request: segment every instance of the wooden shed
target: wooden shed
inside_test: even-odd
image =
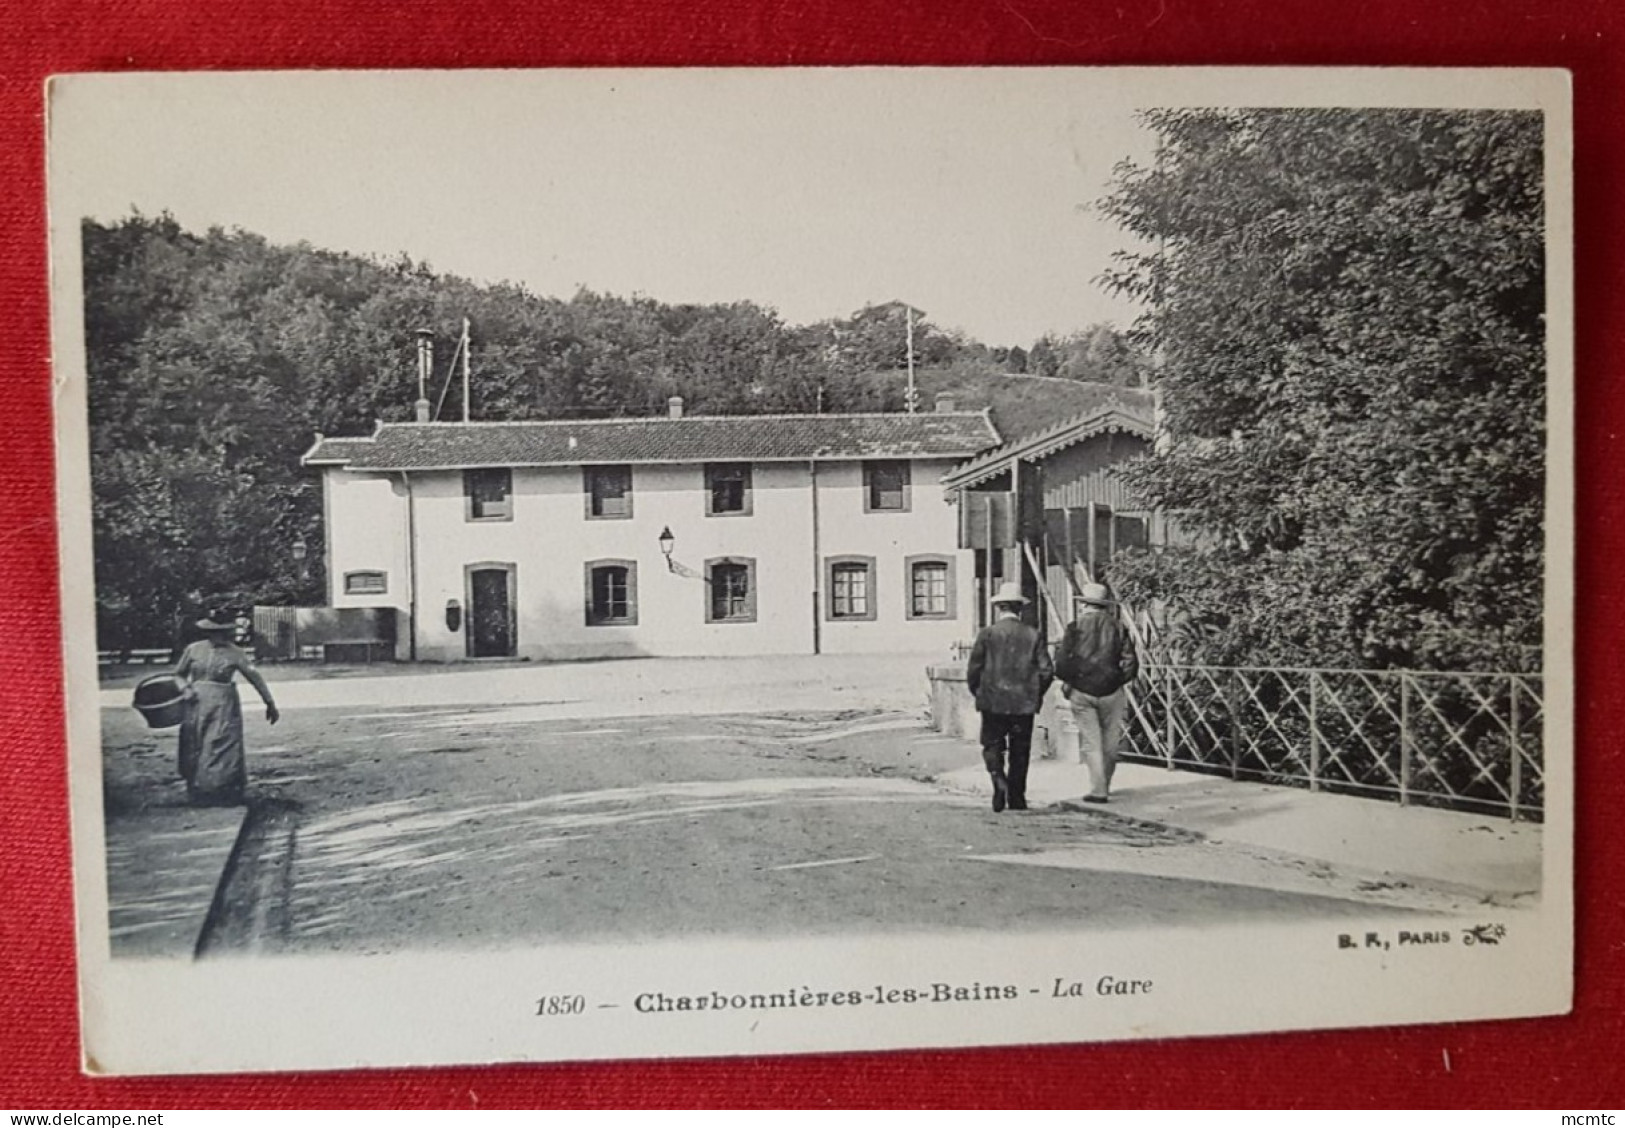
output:
[[[959,547],[974,550],[979,628],[991,619],[988,600],[1001,582],[1017,580],[1033,603],[1034,624],[1051,632],[1073,616],[1076,587],[1087,579],[1110,583],[1110,560],[1121,548],[1166,542],[1167,530],[1157,513],[1136,506],[1116,472],[1123,463],[1149,453],[1155,437],[1155,413],[1152,392],[1124,388],[1095,409],[1002,444],[959,466],[942,480],[959,505]]]

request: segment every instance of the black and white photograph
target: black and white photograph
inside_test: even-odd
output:
[[[1062,1042],[1530,1016],[1566,1012],[1572,987],[1572,355],[1569,87],[1561,71],[862,69],[77,75],[52,81],[49,161],[64,622],[85,1067],[95,1073],[201,1072]]]

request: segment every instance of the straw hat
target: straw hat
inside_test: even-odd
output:
[[[995,605],[1006,604],[1025,604],[1029,602],[1022,592],[1019,584],[1012,581],[1005,581],[1000,587],[991,602]]]
[[[1109,590],[1105,585],[1096,583],[1083,584],[1078,596],[1079,600],[1087,605],[1099,607],[1110,607],[1113,602]]]
[[[196,621],[195,625],[199,630],[207,632],[218,631],[233,631],[237,630],[235,622],[221,622],[216,620],[217,613]]]

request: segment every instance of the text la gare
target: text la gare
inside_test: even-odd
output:
[[[1052,987],[1052,998],[1073,998],[1091,995],[1107,996],[1146,995],[1151,993],[1154,983],[1150,980],[1120,979],[1110,975],[1100,977],[1093,985],[1077,981],[1069,981],[1057,976]]]

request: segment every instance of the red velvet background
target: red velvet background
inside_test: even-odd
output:
[[[1625,6],[1552,0],[1297,0],[1114,0],[1110,3],[1021,0],[722,0],[692,5],[665,0],[470,0],[432,5],[368,0],[207,3],[202,0],[0,0],[0,379],[6,417],[0,479],[0,1108],[31,1108],[1003,1105],[1058,1106],[1530,1106],[1581,1110],[1625,1105],[1625,913],[1625,848],[1619,651],[1622,599],[1606,576],[1625,546],[1616,460],[1625,408],[1612,374],[1625,360],[1619,173],[1625,140]],[[50,415],[42,81],[51,73],[118,69],[421,68],[641,65],[831,65],[957,64],[1512,65],[1570,68],[1574,75],[1577,157],[1578,495],[1577,1002],[1572,1016],[1531,1021],[1114,1045],[839,1056],[97,1081],[80,1075],[63,739]]]

